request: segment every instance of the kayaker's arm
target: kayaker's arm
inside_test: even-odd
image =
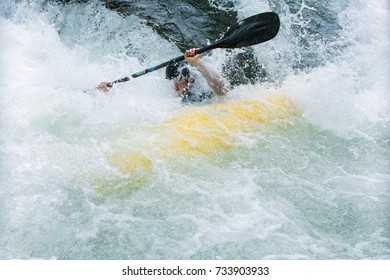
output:
[[[206,80],[208,84],[216,94],[221,96],[226,95],[229,89],[229,84],[222,76],[208,68],[205,64],[201,61],[200,56],[195,53],[197,49],[193,49],[187,50],[185,53],[185,60],[195,67],[199,70]]]

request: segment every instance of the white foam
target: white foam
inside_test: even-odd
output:
[[[106,158],[126,143],[131,150],[133,140],[149,141],[151,127],[171,116],[183,106],[173,95],[171,83],[164,79],[163,70],[114,86],[111,95],[99,94],[89,95],[82,92],[103,80],[114,80],[177,56],[180,51],[133,17],[123,18],[101,6],[101,1],[63,5],[24,2],[18,5],[11,0],[2,2],[0,58],[3,66],[0,70],[1,138],[1,196],[0,221],[4,226],[0,236],[0,258],[43,258],[74,259],[125,258],[348,258],[386,256],[388,250],[383,249],[388,240],[382,221],[389,219],[380,210],[387,209],[389,177],[386,170],[388,160],[382,146],[365,140],[383,136],[389,116],[388,91],[388,37],[383,36],[388,28],[388,9],[383,9],[385,1],[352,5],[339,15],[343,30],[342,38],[348,46],[339,57],[307,73],[293,73],[288,62],[282,72],[276,66],[290,58],[295,42],[289,42],[289,16],[284,15],[282,31],[273,41],[255,47],[255,53],[271,75],[278,75],[283,82],[280,88],[272,82],[236,87],[226,101],[256,96],[276,90],[292,97],[303,110],[303,119],[294,126],[261,134],[247,145],[207,156],[155,161],[148,183],[137,189],[120,188],[134,179],[128,174],[123,174],[110,165]],[[267,1],[236,1],[240,18],[270,8]],[[218,49],[207,62],[217,61],[215,68],[219,71],[226,54]],[[94,188],[101,180],[113,189],[100,192]],[[363,239],[370,239],[371,247],[364,244]],[[321,134],[323,129],[334,133]]]
[[[389,68],[390,62],[388,54],[390,50],[389,36],[385,36],[389,18],[389,10],[384,7],[384,1],[375,2],[374,7],[367,8],[364,4],[350,7],[340,14],[340,22],[345,25],[341,37],[348,46],[339,57],[336,57],[334,62],[328,62],[323,66],[315,69],[309,73],[300,73],[296,75],[290,75],[283,83],[282,90],[295,97],[303,109],[305,118],[323,129],[330,130],[346,137],[373,137],[379,127],[384,129],[389,121],[390,106],[389,89]],[[369,128],[376,126],[373,130]]]

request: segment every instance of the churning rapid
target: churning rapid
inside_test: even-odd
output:
[[[207,2],[213,9],[236,15],[239,20],[261,12],[273,11],[279,14],[281,22],[279,34],[271,41],[251,47],[245,66],[260,71],[240,80],[233,75],[243,68],[232,63],[244,50],[214,50],[202,59],[218,71],[232,77],[233,88],[226,98],[216,98],[209,104],[183,105],[175,96],[171,82],[165,79],[163,70],[116,85],[109,94],[83,92],[101,82],[114,80],[178,56],[182,49],[138,14],[122,14],[103,5],[103,1],[21,1],[2,0],[0,6],[0,103],[1,109],[0,176],[0,259],[335,259],[390,259],[390,106],[389,89],[390,19],[388,1],[334,0],[324,2],[311,0],[257,1],[232,0]],[[217,129],[200,117],[219,106],[238,113]],[[290,101],[295,111],[287,115],[267,111],[271,105],[263,96],[276,93]],[[182,140],[186,137],[199,144],[197,151],[190,150]],[[249,124],[244,117],[258,115],[262,117]],[[245,105],[248,100],[257,100],[261,105]],[[209,134],[218,136],[205,143]],[[211,43],[220,38],[207,38]]]

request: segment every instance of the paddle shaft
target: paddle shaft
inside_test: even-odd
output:
[[[146,69],[138,72],[131,75],[132,78],[137,78],[144,75],[152,72],[165,67],[169,65],[169,64],[173,64],[184,60],[185,59],[184,55],[182,55],[175,58],[155,66]],[[213,44],[200,49],[196,50],[196,54],[200,54],[209,50],[214,49],[219,47],[221,43],[221,41],[220,41]],[[126,82],[130,80],[130,77],[123,77],[123,78],[113,81],[107,84],[108,87],[112,87],[113,85],[117,83]]]
[[[213,44],[197,50],[195,54],[200,54],[209,50],[217,48],[238,48],[245,47],[265,42],[275,37],[279,30],[280,24],[279,18],[277,14],[272,12],[265,12],[267,13],[258,14],[245,19],[230,27],[222,39]],[[185,59],[184,54],[180,56],[155,66],[133,74],[130,76],[136,78],[167,66],[184,60]],[[106,85],[111,88],[116,83],[126,82],[130,80],[131,77],[125,77],[111,82]]]

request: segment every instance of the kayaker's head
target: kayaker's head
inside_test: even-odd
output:
[[[195,80],[194,79],[190,74],[190,71],[188,67],[183,66],[183,64],[177,63],[175,64],[169,64],[166,68],[166,79],[173,80],[176,92],[182,97],[186,95],[187,95],[188,92],[191,85]]]

